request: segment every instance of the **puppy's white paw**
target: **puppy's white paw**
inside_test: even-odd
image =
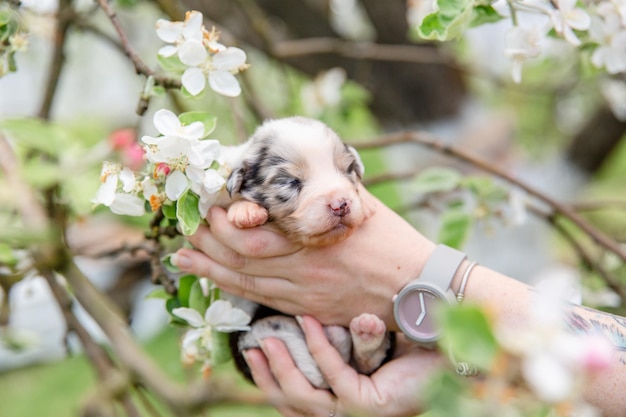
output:
[[[372,314],[364,313],[352,320],[350,324],[350,329],[353,345],[353,359],[356,369],[363,373],[369,374],[376,370],[385,359],[390,343],[386,330],[386,325],[380,318]]]
[[[364,313],[353,319],[350,324],[350,330],[354,343],[359,343],[361,347],[371,346],[378,347],[386,334],[386,327],[384,322],[375,315],[366,313]]]
[[[261,225],[267,222],[269,214],[265,208],[253,202],[243,200],[239,200],[235,202],[228,208],[227,217],[229,221],[239,228],[249,228]]]

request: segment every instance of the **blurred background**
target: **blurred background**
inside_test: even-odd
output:
[[[321,119],[352,144],[403,131],[427,131],[445,143],[481,159],[556,201],[577,204],[583,217],[622,246],[625,240],[626,174],[626,88],[623,80],[592,69],[573,48],[554,38],[541,56],[525,63],[523,84],[511,81],[511,61],[505,54],[504,38],[511,24],[507,19],[471,29],[455,42],[420,42],[410,28],[408,16],[413,3],[400,0],[258,0],[175,1],[119,0],[111,2],[130,44],[148,67],[158,71],[156,53],[163,44],[154,31],[156,19],[183,20],[186,9],[203,12],[206,26],[219,28],[223,44],[244,48],[251,68],[238,76],[244,93],[234,100],[209,92],[193,100],[173,89],[151,97],[144,115],[136,114],[145,83],[125,54],[110,20],[96,3],[85,0],[21,0],[21,17],[28,30],[28,47],[16,55],[17,70],[0,77],[0,129],[19,129],[19,121],[38,118],[62,127],[71,145],[59,152],[61,174],[47,169],[32,170],[33,184],[45,184],[58,176],[65,181],[66,197],[72,210],[67,243],[77,254],[77,263],[84,273],[128,315],[133,331],[156,361],[174,378],[183,380],[198,370],[184,368],[179,359],[179,332],[171,327],[162,300],[145,298],[153,290],[148,259],[139,254],[101,258],[93,256],[141,240],[148,220],[123,220],[102,209],[94,210],[91,201],[99,185],[100,164],[106,159],[124,157],[115,144],[118,140],[156,134],[151,119],[156,109],[206,110],[218,116],[217,127],[211,137],[226,143],[241,143],[263,119],[300,114]],[[498,179],[489,179],[489,196],[468,187],[427,190],[419,173],[434,166],[480,179],[486,174],[477,167],[423,146],[405,144],[362,152],[371,190],[429,237],[441,240],[445,231],[455,234],[454,239],[474,260],[531,284],[548,276],[560,276],[580,284],[584,302],[604,308],[618,308],[620,299],[555,229],[545,201],[528,209],[528,194]],[[0,417],[81,415],[86,399],[97,385],[77,340],[66,332],[66,322],[45,280],[33,274],[10,286],[0,268],[3,342],[0,346]],[[625,284],[622,262],[601,251],[590,252]],[[104,342],[107,338],[79,305],[74,312],[95,340]],[[261,408],[218,409],[210,415],[259,415]],[[461,227],[442,223],[446,213],[462,209]],[[8,204],[9,192],[0,193],[0,205]],[[2,5],[16,7],[17,2],[4,0]]]

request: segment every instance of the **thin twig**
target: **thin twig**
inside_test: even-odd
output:
[[[521,189],[551,207],[554,212],[567,218],[591,238],[595,242],[602,247],[616,254],[622,261],[626,263],[626,251],[615,241],[598,230],[571,207],[556,200],[516,178],[507,172],[484,160],[459,148],[447,144],[436,136],[423,132],[408,131],[410,132],[400,132],[382,136],[374,140],[357,142],[352,144],[358,150],[378,148],[405,143],[412,143],[424,146],[443,154],[462,160]]]
[[[65,61],[65,44],[68,31],[76,15],[72,5],[71,0],[60,0],[58,10],[59,10],[57,19],[56,28],[54,36],[54,50],[52,56],[52,61],[49,69],[49,73],[43,100],[39,112],[39,117],[45,120],[49,119],[51,110],[58,86],[61,74]]]
[[[141,74],[147,77],[153,77],[155,83],[166,88],[180,88],[181,86],[180,80],[162,76],[157,74],[147,66],[132,47],[126,34],[120,23],[116,13],[109,5],[106,0],[97,0],[102,10],[106,13],[119,36],[124,53],[129,58],[133,65],[137,74]]]

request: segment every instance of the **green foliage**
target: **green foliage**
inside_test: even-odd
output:
[[[473,4],[473,0],[437,0],[435,7],[435,11],[426,16],[418,28],[418,32],[419,36],[425,39],[432,40],[446,41],[460,37],[471,24],[474,18]]]
[[[454,190],[460,183],[462,176],[458,171],[450,168],[442,167],[429,167],[420,172],[411,183],[411,189],[416,192],[423,193],[446,192]]]
[[[204,133],[203,137],[205,138],[209,135],[214,131],[217,124],[217,117],[212,115],[207,112],[197,111],[190,111],[179,115],[180,122],[184,125],[188,125],[194,122],[202,122],[204,126]]]
[[[484,371],[492,368],[496,357],[499,351],[499,347],[491,327],[491,323],[483,310],[476,306],[464,304],[466,305],[447,306],[439,314],[439,319],[442,326],[442,338],[440,344],[443,349],[448,350],[457,361],[469,363]]]
[[[441,217],[441,225],[439,230],[438,241],[451,247],[461,249],[469,234],[472,224],[472,217],[465,211],[459,208],[451,208],[443,213]]]
[[[199,200],[198,196],[189,190],[188,190],[178,199],[176,207],[176,217],[182,233],[187,236],[192,235],[197,229],[201,223],[202,219],[198,210],[198,204]]]

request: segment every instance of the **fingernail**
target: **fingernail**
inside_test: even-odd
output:
[[[177,252],[172,255],[170,259],[172,264],[183,270],[187,270],[191,269],[193,265],[191,259],[187,256],[183,254]]]
[[[304,323],[303,317],[298,315],[296,316],[295,317],[295,318],[301,328],[303,329]]]

